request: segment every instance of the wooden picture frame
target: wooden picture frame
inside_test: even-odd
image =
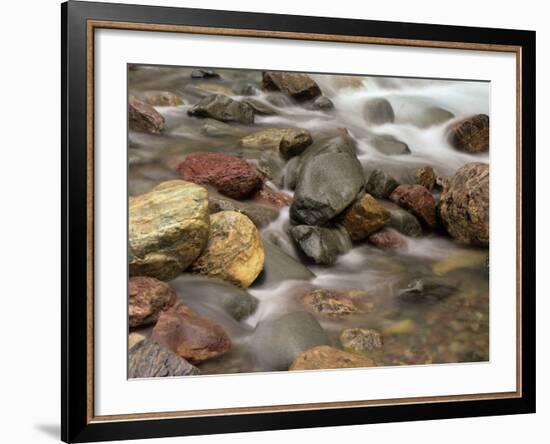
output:
[[[82,442],[283,429],[527,413],[535,411],[535,32],[526,31],[267,14],[70,1],[62,5],[62,306],[62,440],[66,442]],[[517,140],[517,253],[516,264],[517,276],[517,390],[513,392],[391,399],[380,401],[358,401],[156,413],[139,412],[134,415],[95,416],[94,411],[94,69],[94,31],[104,28],[145,32],[152,31],[233,36],[391,45],[425,48],[442,48],[515,53],[517,62]]]

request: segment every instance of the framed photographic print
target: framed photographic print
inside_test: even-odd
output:
[[[62,5],[62,221],[62,440],[77,442],[357,424],[535,412],[535,32],[524,31],[68,1]]]

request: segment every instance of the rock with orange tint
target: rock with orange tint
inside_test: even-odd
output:
[[[161,132],[164,130],[165,120],[163,116],[150,105],[141,101],[136,98],[131,96],[128,102],[128,107],[129,129],[131,130],[156,134]]]
[[[130,277],[128,285],[128,300],[129,326],[133,327],[150,324],[156,322],[161,311],[166,309],[175,304],[176,300],[176,292],[167,284],[155,278],[142,276]]]
[[[320,346],[307,350],[299,354],[288,370],[313,370],[326,369],[355,368],[371,367],[375,366],[374,360],[361,355],[340,350],[336,348],[328,346]]]

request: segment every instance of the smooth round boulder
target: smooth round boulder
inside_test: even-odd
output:
[[[130,130],[155,134],[161,133],[164,129],[165,125],[165,120],[163,116],[150,105],[137,99],[137,98],[130,96],[128,103],[128,125]]]
[[[384,135],[376,135],[369,139],[369,143],[377,150],[387,155],[391,155],[410,154],[410,149],[408,145],[395,137],[391,135],[382,134]]]
[[[208,276],[220,278],[243,288],[249,287],[254,281],[263,268],[264,262],[264,251],[258,230],[252,221],[245,215],[235,211],[222,211],[211,215],[210,220],[210,231],[208,241],[204,250],[191,267],[191,271]]]
[[[148,276],[167,281],[174,278],[185,270],[200,254],[207,242],[209,229],[208,200],[207,190],[199,185],[179,180],[162,182],[150,192],[129,198],[129,220],[128,259],[130,276]]]
[[[330,346],[318,346],[300,353],[288,369],[292,371],[303,370],[339,369],[342,368],[357,368],[371,367],[375,366],[374,360],[358,354],[346,352]]]
[[[364,176],[361,165],[355,154],[355,149],[350,140],[344,137],[338,137],[310,147],[302,154],[297,173],[297,182],[292,204],[290,208],[290,216],[295,222],[310,225],[322,225],[341,213],[347,206],[353,202],[365,184]]]
[[[252,124],[254,121],[254,109],[244,102],[239,102],[226,95],[220,94],[213,94],[204,98],[188,110],[188,115],[201,118],[208,117],[225,122],[235,122],[243,124]]]
[[[231,340],[220,325],[193,312],[189,307],[180,303],[168,310],[161,313],[152,333],[152,339],[193,364],[220,356],[228,352],[231,348]]]
[[[305,312],[293,312],[277,318],[261,322],[257,328],[253,338],[254,346],[261,361],[270,368],[274,370],[287,370],[292,363],[301,352],[316,346],[330,344],[329,339],[319,323],[311,313]]]
[[[306,74],[300,73],[278,72],[262,72],[262,89],[269,91],[280,91],[287,94],[297,101],[306,101],[314,99],[322,94],[322,93],[318,85],[311,77]]]
[[[416,216],[429,228],[434,228],[436,225],[436,217],[435,200],[432,194],[424,187],[420,185],[399,185],[391,194],[389,197],[391,201],[410,211]]]
[[[480,246],[489,246],[489,165],[484,163],[469,163],[460,168],[445,184],[438,207],[440,218],[446,230],[453,238],[468,244]]]
[[[374,98],[367,101],[364,105],[363,111],[363,115],[367,123],[377,125],[388,123],[393,123],[395,119],[394,111],[390,103],[387,99],[383,98]]]
[[[353,241],[359,241],[364,239],[384,227],[390,220],[390,214],[374,197],[367,193],[365,193],[350,206],[343,214],[342,224],[349,234]]]
[[[142,276],[130,277],[128,284],[128,306],[129,326],[134,327],[150,324],[156,322],[161,311],[165,310],[175,304],[177,296],[173,288],[169,285],[155,278]]]
[[[244,199],[250,196],[260,189],[262,185],[262,178],[255,168],[247,162],[237,157],[221,153],[203,152],[196,152],[187,156],[184,161],[179,164],[178,171],[184,180],[200,184],[211,186],[226,196],[236,199]]]
[[[339,337],[340,342],[345,351],[362,354],[370,352],[375,350],[381,348],[383,344],[382,340],[382,336],[377,330],[362,328],[349,328],[342,331]]]
[[[457,149],[463,151],[470,153],[480,153],[489,151],[489,116],[485,114],[479,114],[451,124],[448,129],[448,139],[450,144]]]
[[[196,375],[200,373],[198,369],[186,360],[162,345],[151,339],[146,339],[134,345],[129,351],[128,360],[128,378],[148,378],[167,377]]]
[[[298,225],[291,228],[290,233],[294,241],[304,255],[316,264],[329,265],[333,264],[339,255],[348,252],[352,246],[349,235],[346,230],[341,227],[336,227],[332,228],[303,225]]]

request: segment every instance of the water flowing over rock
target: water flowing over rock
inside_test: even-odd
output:
[[[436,219],[435,200],[431,193],[424,187],[420,185],[400,185],[394,190],[390,196],[390,200],[391,200],[404,208],[411,211],[415,215],[429,228],[434,228],[436,225]]]
[[[289,158],[301,154],[308,146],[312,144],[312,138],[310,133],[306,130],[295,128],[268,128],[251,134],[241,139],[241,144],[246,148],[271,149],[278,150],[285,158]]]
[[[131,130],[156,134],[161,132],[164,130],[165,120],[163,116],[150,105],[139,100],[134,97],[130,97],[128,101],[128,107],[129,129]]]
[[[208,117],[225,122],[236,122],[244,124],[252,124],[254,121],[254,109],[245,103],[236,101],[225,95],[215,94],[204,98],[187,111],[190,116],[201,117]]]
[[[259,303],[258,299],[250,294],[245,290],[220,279],[212,278],[206,276],[196,275],[186,273],[173,282],[181,293],[182,297],[182,301],[186,304],[191,305],[195,302],[215,308],[220,308],[234,319],[238,321],[244,320],[255,312]]]
[[[261,286],[269,286],[278,284],[284,280],[309,280],[315,277],[314,273],[302,263],[286,253],[282,249],[275,245],[270,241],[264,239],[263,242],[265,254],[264,269],[253,284],[254,288]]]
[[[401,236],[397,231],[390,229],[385,228],[373,234],[368,237],[368,241],[375,246],[383,250],[390,250],[401,249],[407,247],[407,243],[406,239]]]
[[[226,195],[235,199],[244,199],[255,193],[262,185],[262,178],[255,168],[247,162],[237,157],[221,153],[199,152],[188,155],[184,161],[178,166],[178,170],[181,176],[186,180],[199,184],[212,186],[221,193]]]
[[[367,101],[364,106],[363,111],[363,115],[367,123],[372,124],[378,125],[388,123],[393,123],[395,119],[394,111],[390,103],[387,99],[381,98],[375,98]]]
[[[407,236],[416,237],[420,236],[422,233],[422,226],[416,217],[410,212],[402,208],[391,202],[382,202],[382,204],[390,214],[390,221],[388,226]]]
[[[399,184],[393,177],[386,173],[376,168],[370,175],[365,187],[366,191],[373,196],[377,198],[384,199],[388,198],[391,193]]]
[[[489,149],[489,116],[483,114],[479,114],[450,125],[448,131],[448,139],[450,144],[459,150],[474,153],[487,152]]]
[[[346,291],[342,291],[322,289],[315,289],[305,293],[302,298],[302,302],[309,311],[331,318],[340,318],[359,312],[358,308],[355,304],[353,299]]]
[[[150,93],[146,95],[146,101],[149,105],[154,106],[179,106],[183,104],[183,101],[180,96],[171,92],[164,91],[160,92]]]
[[[305,101],[314,99],[322,94],[320,89],[316,82],[308,75],[300,73],[276,72],[264,72],[262,75],[262,86],[264,90],[273,91],[273,90],[283,92],[289,95],[297,101]]]
[[[469,163],[458,170],[445,185],[438,208],[440,217],[448,233],[456,239],[462,242],[474,245],[483,246],[489,246],[489,165],[484,163]]]
[[[303,352],[293,362],[289,370],[313,370],[330,369],[353,368],[362,368],[375,366],[374,360],[358,354],[346,352],[330,346],[318,346]]]
[[[342,221],[343,225],[350,235],[352,241],[360,241],[384,227],[390,220],[390,214],[383,206],[379,204],[377,200],[369,194],[365,193],[348,208],[345,212]]]
[[[152,333],[152,339],[193,364],[199,363],[205,360],[217,357],[226,353],[231,349],[231,340],[220,325],[193,312],[189,307],[180,303],[169,310],[161,313]]]
[[[274,319],[263,321],[258,327],[254,337],[255,346],[258,351],[259,357],[271,368],[281,370],[287,370],[292,363],[300,353],[313,347],[330,344],[329,338],[313,315],[307,312],[294,312]]]
[[[129,278],[128,289],[128,300],[129,306],[128,310],[129,316],[129,326],[133,327],[150,324],[156,322],[161,311],[166,309],[175,304],[176,300],[176,293],[169,285],[157,279],[150,277],[137,276]]]
[[[415,303],[438,302],[448,297],[457,291],[457,287],[449,284],[446,280],[442,279],[426,277],[419,277],[411,280],[405,283],[398,293],[398,297],[402,301],[410,303]]]
[[[222,279],[241,287],[246,288],[254,281],[263,268],[264,262],[264,250],[257,228],[247,216],[235,211],[221,211],[210,216],[210,233],[206,247],[200,256],[191,266],[192,271],[201,274]]]
[[[346,351],[356,353],[367,353],[373,351],[382,347],[383,343],[381,334],[377,330],[362,328],[349,328],[342,331],[339,338],[342,346]]]
[[[278,114],[276,109],[270,105],[257,99],[249,98],[242,101],[247,104],[254,109],[255,113],[261,115],[274,115]]]
[[[392,155],[409,154],[411,151],[407,144],[401,141],[395,137],[390,135],[376,135],[369,139],[369,143],[375,147],[379,151],[387,155]]]
[[[436,176],[435,172],[433,168],[429,166],[425,166],[417,169],[415,173],[416,184],[423,186],[429,191],[433,189],[436,183]]]
[[[312,109],[321,110],[329,110],[334,108],[334,104],[328,97],[324,96],[319,96],[313,101],[311,105]]]
[[[329,265],[334,263],[339,255],[348,252],[351,248],[351,241],[348,233],[341,227],[329,228],[314,226],[303,225],[293,226],[290,232],[292,237],[303,253],[311,260],[317,264]]]
[[[211,192],[208,199],[209,203],[208,207],[210,214],[217,213],[221,211],[237,211],[249,217],[255,225],[259,228],[265,227],[270,223],[277,219],[279,215],[279,211],[275,208],[262,205],[239,201]]]
[[[145,378],[166,377],[196,375],[200,373],[198,369],[187,361],[170,350],[164,347],[151,339],[147,339],[138,343],[129,350],[128,363],[128,378]]]
[[[187,268],[200,254],[207,242],[209,226],[208,203],[208,194],[205,188],[189,182],[175,180],[161,183],[148,193],[129,198],[129,271],[131,276],[149,276],[164,280],[171,280]]]
[[[343,137],[338,137],[318,145],[314,144],[303,153],[298,169],[296,189],[290,212],[292,220],[309,225],[322,225],[342,212],[356,197],[363,187],[365,181],[361,165],[356,156],[353,147],[348,139]]]

